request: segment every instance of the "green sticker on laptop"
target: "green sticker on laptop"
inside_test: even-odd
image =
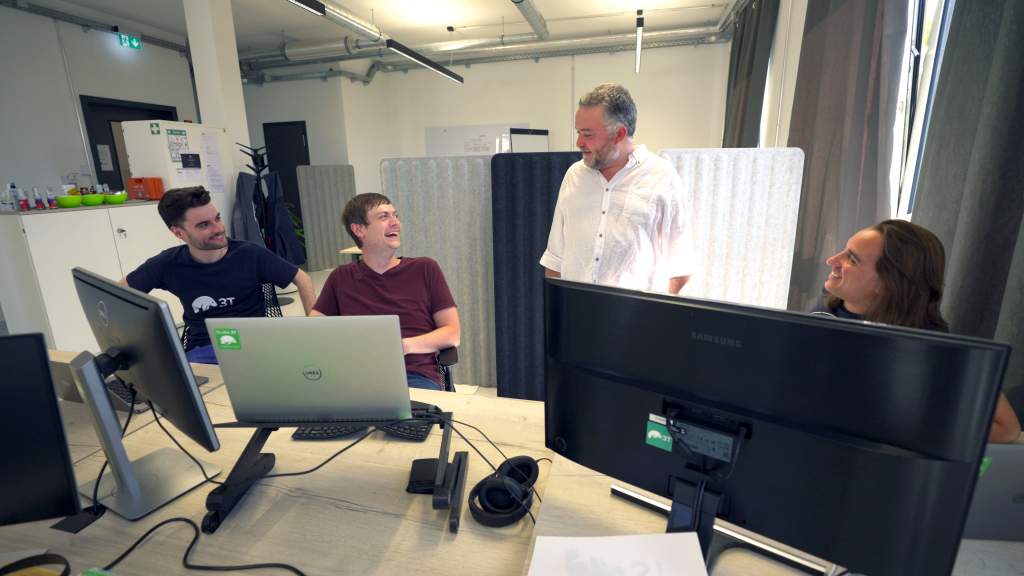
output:
[[[241,348],[240,336],[236,329],[214,329],[214,335],[218,348],[224,350],[240,350]]]
[[[984,474],[987,469],[992,461],[992,457],[983,457],[983,460],[980,469],[979,477]]]

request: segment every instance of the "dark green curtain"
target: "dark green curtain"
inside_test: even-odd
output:
[[[738,14],[731,44],[730,66],[728,80],[725,125],[722,148],[758,147],[759,143],[761,116],[770,54],[778,16],[780,0],[754,0]]]
[[[831,268],[824,261],[841,250],[851,235],[889,217],[891,211],[888,181],[894,146],[892,129],[895,125],[899,83],[910,7],[906,0],[813,0],[808,3],[798,71],[788,145],[804,150],[805,159],[788,309],[807,312],[815,303]]]
[[[1024,180],[1024,3],[1017,0],[986,0],[982,2],[957,1],[951,14],[923,147],[912,220],[934,232],[945,245],[947,259],[943,313],[954,333],[1009,342],[1014,347],[1003,389],[1018,415],[1024,414]]]

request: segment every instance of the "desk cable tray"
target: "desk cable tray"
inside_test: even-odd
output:
[[[310,422],[267,422],[253,423],[231,422],[214,425],[218,428],[252,428],[256,429],[225,481],[208,494],[206,504],[208,511],[202,522],[202,531],[207,534],[214,533],[254,483],[268,474],[274,467],[276,460],[275,454],[260,452],[272,433],[281,428],[293,428],[309,426]],[[451,412],[442,412],[438,423],[443,431],[436,482],[433,492],[433,507],[437,509],[452,508],[450,524],[452,533],[458,529],[459,506],[452,501],[460,502],[468,463],[468,453],[460,452],[456,454],[456,459],[448,466],[448,460],[451,432],[451,426],[445,424],[454,417]],[[394,420],[380,421],[360,421],[359,424],[369,427],[381,427],[392,424]],[[320,425],[329,425],[335,422],[316,422]],[[352,424],[351,420],[339,423]]]

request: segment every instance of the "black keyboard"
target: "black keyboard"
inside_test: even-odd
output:
[[[132,396],[127,387],[117,380],[112,380],[105,383],[108,390],[127,404],[132,406],[132,408],[136,413],[149,410],[149,406],[137,400],[133,403]]]
[[[292,436],[293,439],[300,440],[332,439],[352,434],[366,429],[368,426],[327,426],[323,427],[304,427],[296,429]]]
[[[403,438],[412,440],[421,441],[425,440],[428,436],[435,423],[434,420],[425,420],[421,421],[411,421],[380,428],[386,433]]]

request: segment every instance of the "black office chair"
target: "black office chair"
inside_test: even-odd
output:
[[[262,285],[262,289],[264,304],[264,313],[265,317],[283,317],[283,315],[275,288],[272,283],[266,283]],[[190,330],[188,325],[185,325],[180,336],[180,341],[186,353],[196,346],[189,346],[189,342]]]
[[[444,386],[444,391],[455,393],[455,388],[452,379],[452,371],[451,367],[458,363],[458,356],[456,346],[441,350],[438,354],[439,371],[442,377],[442,381]]]

